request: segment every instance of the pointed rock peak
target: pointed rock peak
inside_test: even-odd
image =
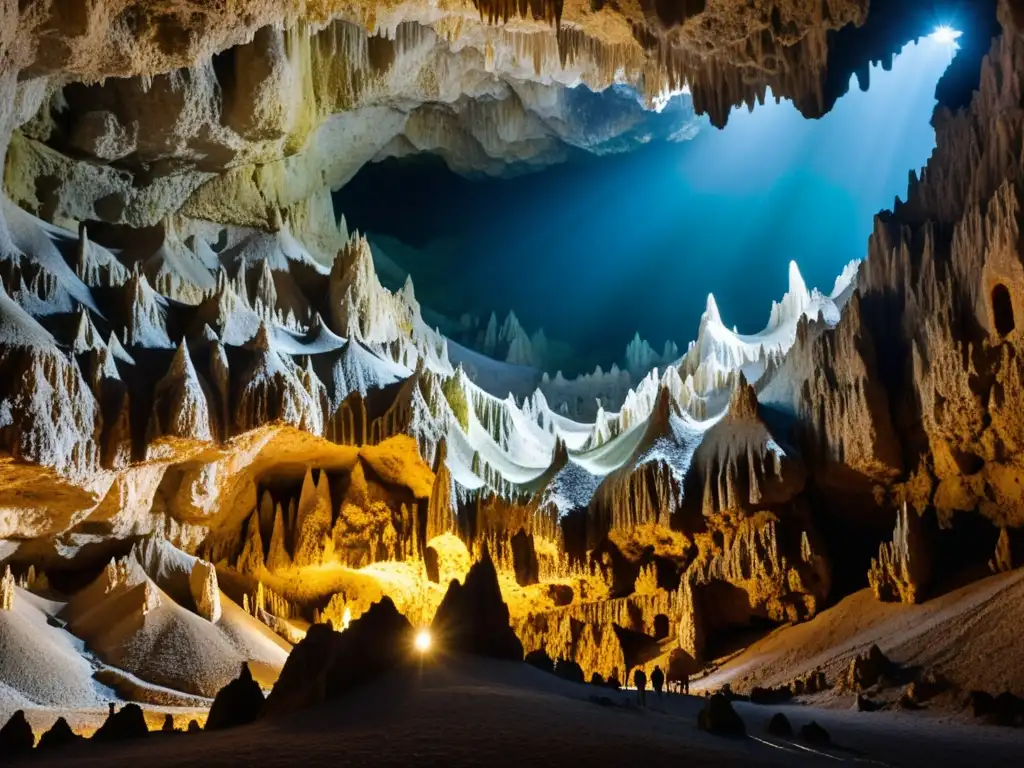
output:
[[[789,263],[788,277],[789,285],[789,293],[794,296],[809,297],[809,293],[807,287],[796,262],[792,260]]]
[[[568,448],[565,442],[561,437],[557,437],[555,443],[550,466],[557,471],[565,467],[569,460]]]
[[[269,352],[272,348],[270,331],[265,320],[260,323],[259,328],[253,342],[254,349],[265,352]]]
[[[717,303],[712,293],[709,293],[707,298],[704,316],[707,320],[719,323],[722,322],[721,317]]]
[[[116,380],[121,379],[116,363],[114,352],[110,346],[106,346],[100,352],[100,358],[99,373],[102,378]]]
[[[313,478],[313,471],[311,466],[307,466],[300,493],[299,503],[299,507],[303,508],[312,501],[316,494],[316,484]]]
[[[731,419],[758,419],[758,403],[756,391],[753,386],[748,383],[743,373],[739,372],[735,386],[731,394],[728,407],[728,414]]]
[[[190,378],[195,378],[196,374],[190,357],[186,341],[183,338],[174,354],[169,371],[169,375],[180,376]]]
[[[73,351],[80,354],[91,350],[104,348],[104,344],[90,317],[89,312],[85,307],[81,307],[79,311],[78,325],[75,338],[73,344]]]
[[[444,467],[447,457],[447,446],[445,438],[441,438],[438,443],[432,468],[435,475],[439,474]]]
[[[216,332],[211,328],[209,324],[205,324],[201,332],[200,336],[203,341],[211,343],[218,342],[220,340]]]
[[[344,214],[342,214],[339,221],[339,233],[342,239],[346,241],[349,239],[349,232],[347,223],[346,218]]]

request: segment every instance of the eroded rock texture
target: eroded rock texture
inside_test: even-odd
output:
[[[392,293],[378,281],[369,242],[335,219],[329,193],[371,160],[430,152],[459,172],[507,173],[562,160],[572,151],[617,152],[653,135],[693,136],[696,112],[721,125],[733,106],[785,95],[810,117],[827,111],[855,73],[933,27],[913,0],[870,4],[863,0],[614,4],[473,2],[428,8],[416,2],[159,4],[140,0],[76,6],[30,2],[0,4],[0,141],[5,159],[0,236],[0,556],[18,566],[98,567],[146,535],[202,557],[160,585],[136,566],[155,557],[145,546],[108,566],[88,589],[129,602],[145,620],[184,604],[192,619],[218,625],[239,606],[293,643],[303,634],[290,619],[336,618],[341,634],[317,624],[294,651],[266,709],[283,713],[321,700],[394,663],[409,628],[385,593],[455,634],[454,647],[512,658],[534,650],[609,679],[657,662],[695,669],[727,634],[752,623],[802,621],[866,577],[880,598],[914,603],[961,566],[990,562],[996,572],[1019,565],[1024,381],[1020,328],[1024,283],[1020,249],[1024,46],[1017,3],[998,3],[1003,31],[986,60],[995,2],[972,3],[963,52],[939,88],[938,149],[901,204],[876,219],[867,260],[832,297],[808,291],[797,273],[768,326],[794,338],[769,350],[714,341],[729,334],[710,298],[696,342],[679,361],[657,358],[637,340],[628,354],[633,373],[614,369],[574,381],[548,377],[527,399],[489,395],[449,358],[448,341],[425,323],[411,283]],[[528,362],[525,332],[485,329],[508,362]],[[598,404],[592,425],[569,422],[610,390],[622,397],[616,414]],[[657,118],[648,110],[686,82],[693,93]],[[99,632],[72,601],[68,625],[94,640]],[[10,610],[16,589],[10,570],[0,584],[0,607]],[[304,569],[338,578],[320,591],[303,583]],[[339,661],[348,652],[366,657],[365,670]]]

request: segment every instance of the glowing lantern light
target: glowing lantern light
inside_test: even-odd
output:
[[[415,636],[414,645],[417,652],[424,654],[429,651],[432,641],[429,631],[425,628],[419,630]]]

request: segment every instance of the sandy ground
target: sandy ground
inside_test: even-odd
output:
[[[86,745],[71,752],[32,756],[31,765],[105,766],[143,761],[147,766],[258,765],[262,767],[327,764],[424,765],[607,765],[684,763],[688,765],[831,765],[837,762],[865,762],[895,766],[1019,766],[1024,750],[1024,731],[948,723],[890,713],[871,715],[816,710],[806,706],[785,708],[797,727],[813,717],[829,729],[838,747],[822,754],[764,735],[763,723],[778,709],[741,705],[751,737],[724,739],[697,731],[695,721],[702,702],[698,697],[667,696],[659,700],[648,691],[649,706],[640,712],[635,705],[635,692],[615,692],[564,682],[525,665],[471,658],[454,658],[433,662],[419,669],[397,671],[378,682],[321,707],[286,718],[227,731],[189,735],[154,735],[144,741],[117,745]],[[604,706],[591,697],[607,696]]]
[[[851,658],[877,644],[888,657],[902,665],[941,672],[956,688],[942,703],[948,708],[957,708],[968,691],[978,689],[997,694],[1007,690],[1024,697],[1024,576],[1024,569],[1009,573],[988,577],[917,606],[880,603],[867,589],[853,594],[807,623],[781,628],[728,659],[712,675],[691,685],[691,692],[717,688],[728,681],[739,692],[754,685],[773,686],[784,684],[814,669],[824,669],[831,684],[848,666]],[[849,708],[852,702],[852,693],[829,703],[829,694],[815,701]]]

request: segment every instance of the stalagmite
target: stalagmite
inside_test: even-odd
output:
[[[294,565],[299,566],[320,565],[323,560],[323,545],[325,536],[330,533],[333,514],[326,472],[320,470],[318,482],[314,483],[313,479],[312,468],[307,468],[298,505],[295,532]]]
[[[285,526],[281,505],[277,503],[274,515],[272,533],[266,563],[267,570],[274,573],[290,567],[292,563],[286,547]]]
[[[264,557],[262,539],[260,533],[260,529],[258,512],[254,511],[248,520],[248,532],[243,549],[238,558],[236,567],[239,572],[252,576],[258,576],[264,566]]]
[[[189,583],[198,615],[215,624],[220,619],[221,613],[220,593],[215,569],[212,565],[201,560],[196,560],[189,577]]]
[[[0,610],[9,611],[13,609],[15,590],[15,581],[9,566],[7,566],[3,576],[0,580]]]
[[[870,586],[880,600],[897,601],[913,604],[919,601],[932,578],[932,556],[924,525],[919,514],[904,503],[898,512],[892,541],[880,544],[878,558],[872,560],[868,576]]]

